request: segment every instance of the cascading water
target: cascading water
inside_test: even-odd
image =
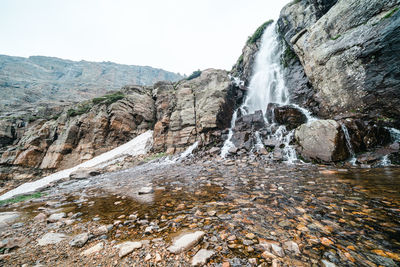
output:
[[[256,56],[253,71],[253,75],[250,81],[248,94],[241,108],[243,114],[251,114],[258,110],[261,110],[265,113],[268,104],[271,103],[282,105],[288,104],[289,100],[288,95],[288,91],[284,83],[283,75],[281,69],[281,58],[280,43],[276,30],[275,23],[266,28],[262,37],[260,49]]]
[[[242,116],[252,114],[259,110],[262,110],[265,122],[268,123],[266,119],[266,111],[269,103],[274,103],[280,106],[289,104],[289,93],[283,78],[281,63],[281,46],[276,29],[276,22],[267,27],[264,31],[261,42],[261,46],[256,56],[253,68],[253,75],[250,81],[248,92],[243,104],[233,115],[228,136],[221,151],[221,156],[226,157],[230,149],[235,147],[232,140],[239,109]],[[293,131],[287,131],[285,126],[279,126],[274,132],[272,137],[279,141],[283,146],[282,152],[285,160],[290,163],[294,162],[297,159],[295,150],[289,144],[293,135]],[[256,148],[263,146],[258,132],[256,132]],[[300,108],[309,120],[312,119],[311,114],[302,108]],[[270,128],[275,125],[269,124]]]
[[[347,128],[342,122],[341,127],[343,132],[345,136],[346,144],[347,147],[351,156],[350,163],[353,165],[355,165],[357,159],[356,159],[354,150],[352,146],[350,136]]]

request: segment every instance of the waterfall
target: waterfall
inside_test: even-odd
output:
[[[351,156],[350,163],[353,165],[355,165],[356,161],[355,153],[353,148],[351,142],[350,136],[347,128],[342,122],[341,124],[341,128],[344,133],[346,142],[346,145],[348,149]]]
[[[268,123],[265,116],[268,104],[273,103],[280,105],[285,105],[289,104],[289,93],[283,78],[281,63],[281,44],[276,31],[276,22],[266,28],[262,36],[260,48],[256,55],[253,67],[253,74],[250,81],[246,97],[243,103],[238,109],[242,115],[252,114],[259,110],[263,112],[265,122]],[[293,147],[289,144],[295,131],[287,131],[286,126],[279,126],[276,130],[270,130],[274,132],[269,138],[272,137],[280,141],[284,147],[282,151],[287,162],[291,163],[297,160],[296,153]],[[221,151],[221,156],[225,158],[230,149],[234,147],[232,140],[236,120],[239,112],[235,111],[232,118],[231,125],[228,136]],[[256,143],[255,148],[264,147],[258,132],[255,133]],[[309,121],[314,120],[309,111],[294,105],[304,113]],[[273,129],[274,124],[269,124],[268,127]]]
[[[288,91],[285,86],[281,66],[281,59],[280,42],[276,31],[275,22],[266,28],[262,36],[261,46],[256,56],[253,68],[253,75],[251,78],[249,86],[248,94],[242,106],[241,110],[248,114],[253,113],[258,110],[262,110],[264,114],[269,103],[276,103],[282,105],[289,104]]]
[[[389,131],[393,140],[394,141],[396,142],[400,142],[400,130],[399,130],[395,128],[388,128]]]

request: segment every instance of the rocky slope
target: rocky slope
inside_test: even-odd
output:
[[[0,116],[8,112],[15,116],[18,110],[28,110],[32,111],[57,106],[66,102],[69,103],[82,101],[105,94],[109,91],[116,90],[127,84],[150,85],[158,81],[165,80],[176,81],[184,78],[178,74],[145,66],[125,65],[117,64],[110,62],[96,62],[80,61],[78,62],[51,57],[38,56],[34,56],[27,58],[0,55]]]
[[[18,169],[32,169],[26,173],[37,175],[46,170],[58,170],[71,167],[109,150],[128,141],[147,130],[154,128],[154,152],[166,152],[170,154],[181,151],[197,141],[204,147],[222,145],[221,132],[229,126],[233,111],[236,105],[237,93],[241,91],[231,83],[228,72],[221,70],[208,69],[203,71],[199,77],[189,80],[182,80],[176,83],[168,82],[159,82],[152,86],[124,86],[121,91],[64,108],[62,112],[54,117],[36,119],[32,122],[20,118],[4,119],[0,121],[0,163],[3,169],[1,174],[3,179],[15,178]]]

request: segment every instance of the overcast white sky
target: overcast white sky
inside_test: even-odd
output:
[[[53,56],[71,60],[110,61],[123,64],[144,65],[160,68],[171,71],[190,74],[193,70],[211,68],[230,69],[236,61],[247,38],[260,25],[267,20],[278,17],[280,10],[289,0],[129,0],[0,0],[0,54],[27,57],[33,55]]]

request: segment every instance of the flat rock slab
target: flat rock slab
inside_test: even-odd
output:
[[[81,255],[86,256],[96,253],[100,251],[104,248],[104,244],[103,243],[99,243],[95,245],[81,253]]]
[[[204,237],[205,233],[202,231],[195,231],[197,232],[188,233],[181,235],[174,239],[173,243],[168,249],[171,253],[175,253],[176,254],[185,251],[189,249],[198,243]]]
[[[50,222],[56,222],[66,217],[66,214],[63,212],[59,213],[56,213],[49,216],[47,220]]]
[[[14,222],[19,216],[20,218],[20,213],[16,212],[1,212],[0,215],[0,230],[8,226]]]
[[[83,234],[76,235],[69,243],[71,246],[81,248],[79,247],[83,247],[87,241],[89,237],[88,233],[81,233]]]
[[[37,241],[40,246],[43,246],[51,244],[55,244],[60,242],[66,238],[67,237],[65,234],[57,233],[47,233],[41,238],[37,240]]]
[[[200,249],[192,259],[191,265],[194,266],[200,266],[205,265],[210,258],[216,253],[212,250]]]
[[[135,249],[141,248],[142,247],[142,243],[140,242],[133,242],[127,241],[129,242],[125,242],[119,245],[118,246],[120,250],[119,253],[119,257],[121,258],[127,255],[133,251]]]
[[[142,194],[149,194],[154,192],[154,189],[151,187],[142,187],[139,191],[138,193],[141,195]]]

